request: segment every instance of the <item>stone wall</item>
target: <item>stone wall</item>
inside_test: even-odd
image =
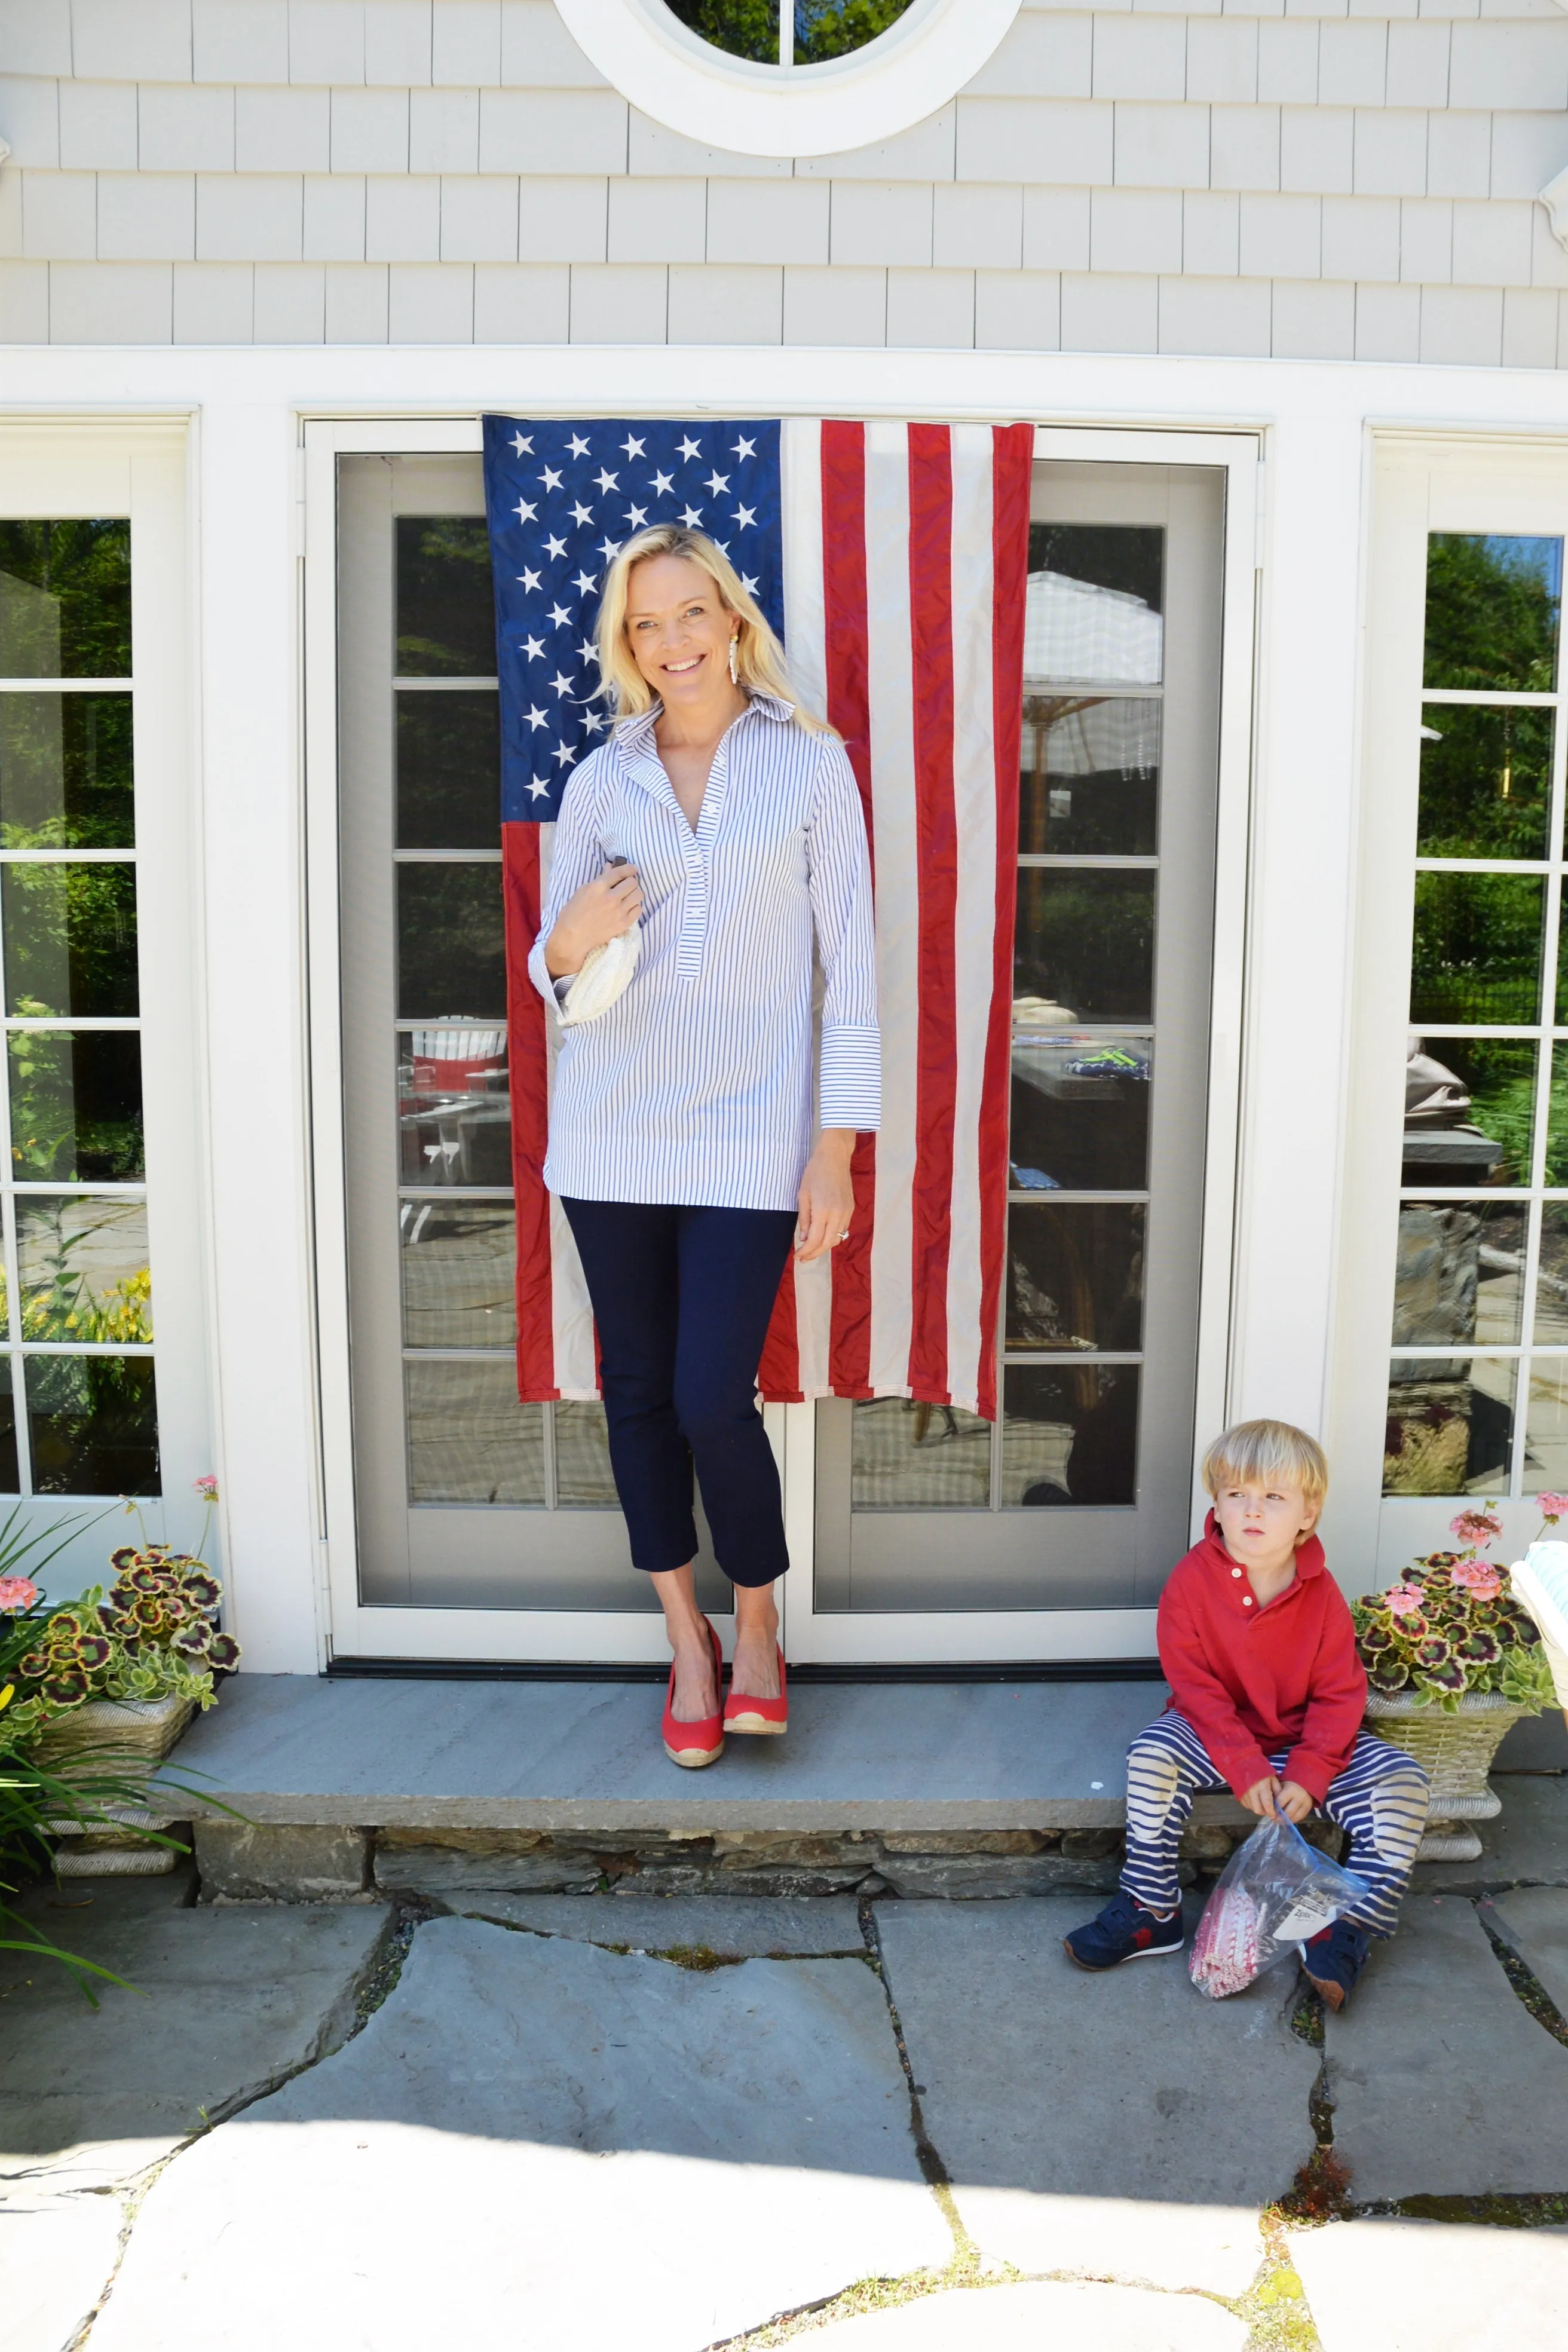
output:
[[[551,0],[0,0],[0,131],[13,151],[0,175],[0,339],[67,343],[655,342],[1035,348],[1554,366],[1568,361],[1568,261],[1535,194],[1568,161],[1568,15],[1550,0],[1229,0],[1184,13],[1027,4],[994,58],[952,106],[898,139],[840,157],[775,163],[696,146],[631,110],[575,49]]]

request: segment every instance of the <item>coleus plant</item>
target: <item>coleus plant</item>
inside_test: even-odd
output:
[[[1463,1550],[1434,1552],[1413,1560],[1388,1591],[1363,1596],[1352,1605],[1358,1649],[1373,1690],[1456,1713],[1466,1694],[1495,1695],[1532,1712],[1555,1703],[1552,1676],[1536,1625],[1511,1593],[1506,1572],[1483,1554],[1502,1533],[1502,1523],[1489,1506],[1463,1510],[1449,1524]],[[1568,1513],[1568,1496],[1542,1496],[1540,1500],[1548,1527]]]

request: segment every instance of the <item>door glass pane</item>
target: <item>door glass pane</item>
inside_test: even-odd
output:
[[[1411,1020],[1480,1024],[1535,1023],[1539,1016],[1544,881],[1535,877],[1424,872],[1415,877],[1415,912],[1412,970]]]
[[[52,1196],[19,1195],[16,1207],[23,1338],[31,1341],[150,1345],[153,1335],[145,1202],[75,1193]]]
[[[0,676],[26,677],[129,677],[132,668],[130,520],[0,520]]]
[[[495,848],[500,834],[499,697],[491,690],[407,691],[396,696],[396,844],[402,849]]]
[[[1148,1035],[1024,1027],[1021,1016],[1026,1009],[1016,1004],[1012,1047],[1011,1181],[1013,1188],[1030,1191],[1143,1189],[1147,1182],[1148,1128],[1153,1042]]]
[[[500,862],[401,865],[397,867],[398,1013],[405,1018],[505,1019],[506,1007],[503,907]]]
[[[1520,1341],[1527,1212],[1521,1204],[1480,1202],[1400,1204],[1393,1343],[1396,1346],[1439,1346],[1451,1343],[1515,1345]]]
[[[1161,708],[1157,700],[1063,693],[1026,697],[1019,845],[1024,854],[1152,855],[1155,851]]]
[[[129,864],[8,864],[0,875],[0,900],[4,912],[6,1010],[34,1019],[49,1014],[128,1016],[139,1012],[135,870]]]
[[[400,1034],[398,1063],[400,1168],[403,1183],[411,1186],[510,1186],[511,1170],[506,1032],[502,1026],[415,1027]]]
[[[482,516],[428,517],[405,516],[396,519],[396,667],[399,676],[494,677],[497,667],[493,591],[487,527]]]
[[[1513,707],[1493,709],[1438,704],[1426,707],[1422,730],[1417,855],[1440,858],[1544,858],[1547,854],[1552,716],[1549,710]]]
[[[153,1368],[151,1358],[85,1356],[28,1356],[24,1365],[35,1491],[89,1496],[152,1496],[161,1492]]]
[[[1147,1021],[1152,1012],[1156,875],[1152,871],[1093,871],[1024,868],[1018,876],[1018,908],[1015,968],[1015,997],[1030,1001],[1025,1019],[1034,1020],[1054,1010],[1068,1022]]]
[[[852,1507],[857,1512],[901,1509],[985,1509],[990,1495],[991,1424],[961,1409],[931,1405],[902,1398],[858,1402],[853,1408]]]
[[[545,1499],[543,1406],[518,1402],[515,1368],[509,1357],[493,1361],[412,1360],[405,1365],[410,1504],[543,1506]]]
[[[1010,1208],[1006,1346],[1009,1350],[1092,1349],[1115,1352],[1136,1350],[1142,1342],[1144,1210],[1141,1204],[1015,1204]]]
[[[1568,1478],[1568,1357],[1534,1358],[1531,1360],[1527,1405],[1523,1488],[1526,1493],[1562,1492]]]
[[[1160,527],[1033,522],[1030,532],[1025,663],[1026,678],[1058,683],[1159,684],[1163,675],[1163,582],[1164,533]]]
[[[561,1508],[618,1508],[618,1505],[609,1457],[606,1423],[603,1404],[588,1401],[561,1402],[553,1407],[557,1499]]]
[[[1530,1181],[1535,1108],[1537,1050],[1535,1043],[1488,1038],[1438,1038],[1429,1041],[1412,1037],[1406,1067],[1402,1185],[1406,1188],[1447,1187],[1468,1190],[1485,1185],[1517,1185]]]
[[[1391,1368],[1383,1489],[1385,1496],[1448,1496],[1506,1489],[1510,1470],[1517,1360],[1479,1357],[1450,1360],[1394,1357]]]
[[[134,844],[132,698],[128,692],[106,694],[8,694],[0,696],[0,845],[6,848],[130,847]]]
[[[509,1347],[515,1343],[515,1219],[510,1202],[466,1203],[447,1201],[412,1200],[402,1203],[404,1328],[405,1343],[411,1348]]]
[[[1007,1367],[1004,1378],[1002,1501],[1004,1507],[1128,1506],[1135,1502],[1140,1368],[1133,1366]]]
[[[134,1032],[13,1032],[8,1044],[14,1172],[18,1181],[135,1181],[144,1176],[140,1038]]]
[[[1562,577],[1562,541],[1556,538],[1437,533],[1428,538],[1426,618],[1425,684],[1431,688],[1549,692],[1554,688]]]
[[[0,1356],[0,1492],[14,1496],[20,1493],[20,1477],[16,1427],[16,1412],[13,1376],[12,1359]]]
[[[1548,1202],[1542,1208],[1540,1255],[1535,1303],[1534,1338],[1537,1344],[1568,1346],[1568,1203]]]

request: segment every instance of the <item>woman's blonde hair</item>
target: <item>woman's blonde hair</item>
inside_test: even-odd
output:
[[[802,704],[790,680],[783,648],[768,622],[722,551],[708,535],[672,523],[646,529],[626,543],[612,561],[606,574],[597,626],[602,691],[610,698],[618,722],[646,713],[657,698],[636,664],[626,633],[630,574],[638,562],[666,555],[691,561],[712,579],[724,609],[737,618],[736,669],[739,685],[749,694],[763,693],[793,705],[795,719],[811,732],[828,732],[820,719]]]
[[[1211,1496],[1216,1496],[1222,1487],[1253,1482],[1299,1487],[1315,1517],[1320,1513],[1328,1490],[1329,1468],[1325,1454],[1316,1441],[1299,1428],[1277,1420],[1260,1419],[1240,1423],[1224,1433],[1209,1447],[1201,1468],[1204,1483]]]

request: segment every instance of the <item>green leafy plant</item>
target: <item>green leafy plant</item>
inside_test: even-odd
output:
[[[1412,1561],[1389,1591],[1363,1596],[1352,1605],[1358,1650],[1373,1690],[1456,1713],[1466,1694],[1495,1695],[1534,1713],[1554,1704],[1553,1683],[1536,1625],[1510,1591],[1505,1573],[1482,1555],[1502,1531],[1501,1523],[1489,1507],[1461,1511],[1450,1525],[1467,1547],[1463,1551],[1436,1551]]]

